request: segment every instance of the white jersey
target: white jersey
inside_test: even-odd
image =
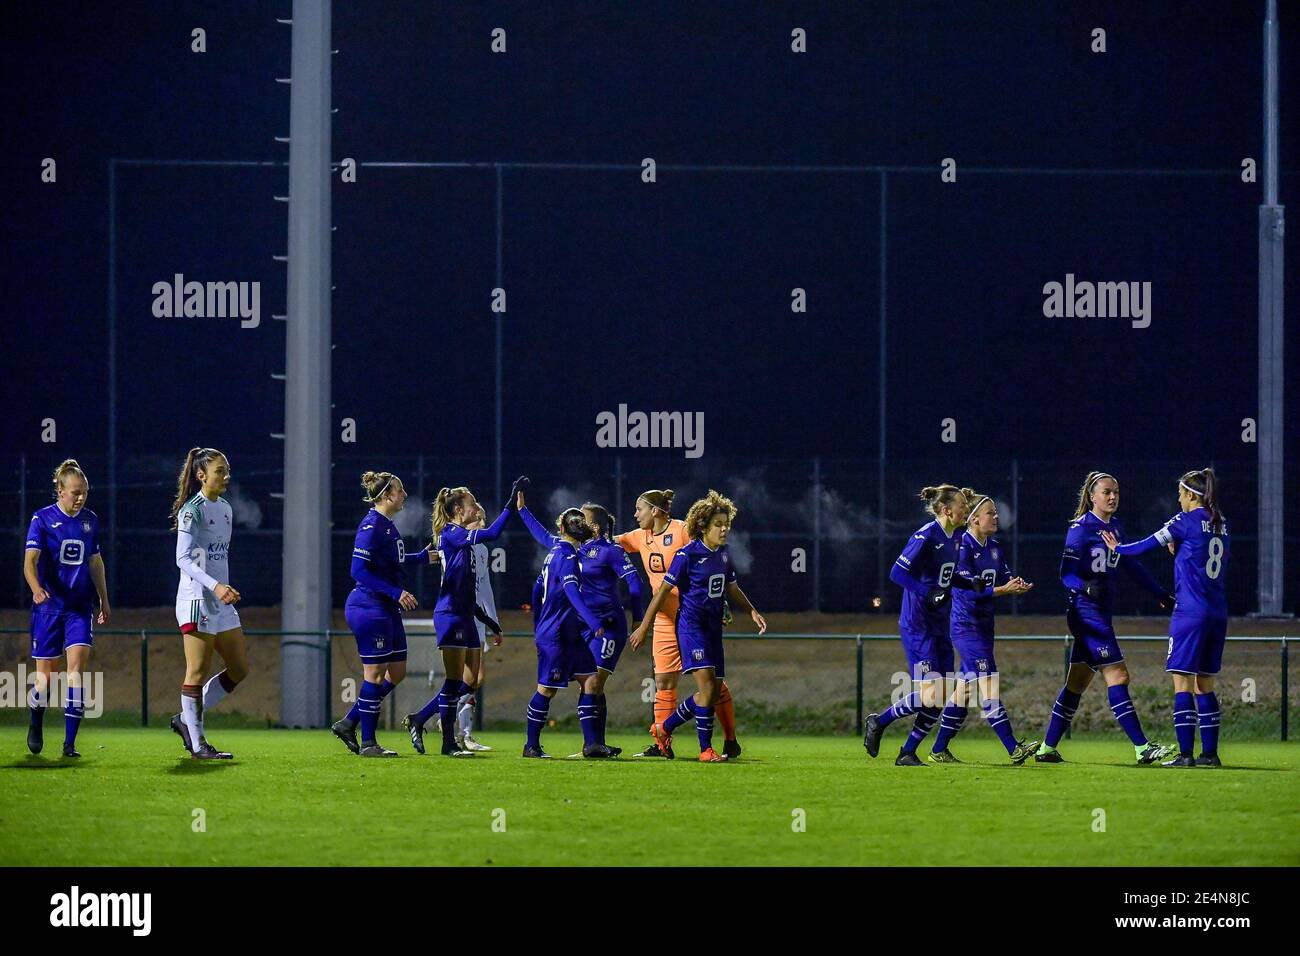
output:
[[[180,570],[177,605],[198,601],[213,609],[220,603],[213,592],[218,584],[230,584],[229,551],[232,529],[232,508],[223,497],[211,502],[200,493],[190,499],[177,514],[178,532],[175,562]]]
[[[499,620],[490,582],[490,552],[485,544],[473,544],[476,587],[476,603],[492,620]],[[477,619],[475,621],[481,644],[486,645],[486,625]]]

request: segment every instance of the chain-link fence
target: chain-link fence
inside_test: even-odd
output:
[[[543,517],[588,500],[606,505],[629,530],[636,495],[649,488],[674,487],[679,515],[710,487],[733,497],[740,510],[729,544],[747,591],[764,610],[896,613],[901,596],[887,574],[909,533],[928,519],[916,494],[923,485],[946,481],[974,487],[998,501],[1001,540],[1015,570],[1038,587],[1000,607],[1001,613],[1058,614],[1065,599],[1057,578],[1062,541],[1084,476],[1094,462],[1024,460],[963,462],[959,469],[935,460],[890,459],[884,470],[874,461],[839,459],[684,460],[610,454],[600,458],[510,458],[509,474],[527,473],[535,480],[529,507]],[[80,459],[92,481],[88,506],[101,517],[113,603],[123,607],[170,606],[175,593],[174,536],[167,527],[179,460],[161,456],[123,458],[115,481],[103,461],[92,455]],[[351,540],[367,506],[361,502],[359,475],[368,468],[391,470],[403,478],[411,497],[396,523],[416,543],[429,538],[429,504],[440,486],[467,484],[491,512],[503,504],[495,490],[494,460],[419,456],[366,459],[337,455],[332,492],[333,604],[341,606],[352,586],[348,573]],[[231,549],[231,573],[246,605],[267,606],[280,603],[283,537],[281,460],[233,456],[233,481],[227,493],[237,522]],[[56,462],[23,457],[0,461],[0,547],[15,558],[11,587],[0,589],[0,608],[28,607],[31,597],[19,571],[23,539],[31,513],[51,500],[48,475]],[[1233,541],[1227,583],[1230,612],[1239,616],[1256,610],[1255,463],[1230,462],[1218,464]],[[1120,518],[1131,539],[1148,534],[1177,512],[1176,481],[1183,464],[1150,460],[1106,463],[1121,482]],[[492,583],[499,607],[517,607],[527,600],[542,555],[528,534],[515,523],[497,545],[505,551]],[[1155,613],[1153,598],[1125,584],[1119,591],[1116,614]],[[436,568],[414,571],[413,589],[424,603],[438,585]],[[1172,584],[1171,562],[1163,551],[1142,559],[1159,578]],[[1300,536],[1290,527],[1287,548],[1300,548]]]
[[[740,726],[751,733],[860,734],[864,715],[885,707],[909,686],[896,636],[876,634],[736,634],[727,635],[727,672]],[[161,726],[177,710],[184,660],[174,631],[99,629],[92,668],[103,680],[89,685],[100,698],[86,704],[111,722]],[[1290,649],[1294,637],[1230,636],[1217,686],[1225,736],[1287,739],[1289,716],[1300,701],[1300,685],[1293,679]],[[1019,735],[1029,735],[1045,727],[1066,668],[1068,645],[1059,635],[1017,635],[998,639],[1000,694]],[[479,726],[503,728],[520,725],[536,681],[536,658],[530,634],[509,631],[500,647],[489,649],[477,713]],[[296,637],[281,631],[248,631],[251,674],[220,711],[227,725],[273,726],[279,721],[280,643]],[[1172,696],[1164,666],[1167,638],[1156,635],[1122,636],[1134,700],[1148,732],[1157,737],[1172,725]],[[431,630],[410,626],[408,674],[385,704],[385,725],[399,732],[401,715],[420,708],[437,690],[444,677]],[[654,687],[647,655],[627,652],[606,687],[612,725],[627,731],[643,731],[650,721]],[[363,676],[350,634],[330,631],[330,654],[324,680],[330,722],[347,712]],[[0,631],[0,658],[13,689],[24,686],[32,664],[22,665],[27,632],[5,628]],[[1103,691],[1086,693],[1073,723],[1073,733],[1117,732]],[[561,692],[550,716],[562,726],[577,728],[574,693]],[[15,691],[0,712],[0,721],[23,721],[24,695]],[[972,716],[966,729],[983,733],[983,722]],[[693,692],[688,678],[681,692]]]

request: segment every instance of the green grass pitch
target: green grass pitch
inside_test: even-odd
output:
[[[885,754],[873,761],[852,737],[751,736],[741,759],[725,765],[699,765],[692,735],[680,735],[678,760],[522,760],[519,733],[482,733],[497,751],[462,760],[416,755],[397,731],[380,735],[401,757],[372,761],[352,756],[326,731],[213,730],[214,741],[237,754],[234,762],[197,763],[183,756],[177,738],[163,729],[87,728],[79,742],[84,756],[78,763],[60,758],[61,721],[48,723],[46,753],[28,756],[21,728],[5,728],[0,741],[0,865],[486,865],[556,864],[695,865],[1294,865],[1300,862],[1300,748],[1296,744],[1226,741],[1224,769],[1176,770],[1132,765],[1132,747],[1121,737],[1065,740],[1066,765],[1010,767],[994,739],[973,735],[952,744],[963,765],[895,768]],[[571,754],[581,742],[575,734],[549,731],[543,741],[553,755]],[[629,751],[645,741],[629,731],[610,736]]]

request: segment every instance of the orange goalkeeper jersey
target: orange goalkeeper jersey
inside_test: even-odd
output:
[[[616,536],[613,540],[627,552],[640,554],[651,584],[650,598],[658,591],[677,551],[688,543],[685,522],[679,519],[672,519],[658,536],[649,530],[638,529]],[[668,595],[662,606],[660,614],[670,621],[675,620],[678,607],[678,594],[674,591]]]

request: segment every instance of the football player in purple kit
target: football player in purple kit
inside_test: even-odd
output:
[[[899,625],[901,638],[914,688],[909,694],[882,713],[868,715],[863,742],[871,758],[877,756],[883,731],[892,721],[916,713],[913,726],[894,763],[899,766],[924,766],[914,751],[939,720],[944,693],[944,675],[954,672],[954,654],[950,634],[951,587],[971,588],[970,582],[953,575],[957,565],[959,539],[956,530],[968,520],[969,504],[961,489],[949,483],[922,489],[920,495],[933,518],[914,533],[893,566],[889,578],[904,589]]]
[[[642,593],[640,578],[627,553],[613,542],[613,518],[603,506],[587,501],[580,510],[591,531],[591,537],[579,543],[579,591],[586,606],[603,625],[604,633],[598,637],[590,626],[582,631],[581,638],[589,652],[589,657],[577,651],[581,668],[579,716],[584,735],[583,756],[599,758],[618,756],[622,748],[609,746],[605,738],[607,703],[604,689],[608,678],[615,670],[628,638],[628,621],[619,590],[619,581],[627,582],[634,619],[640,616]],[[534,538],[545,547],[554,547],[558,537],[549,533],[524,505],[521,491],[518,512]]]
[[[1224,574],[1229,554],[1228,527],[1217,501],[1217,479],[1211,467],[1185,472],[1178,481],[1180,512],[1147,539],[1121,545],[1118,533],[1103,529],[1101,538],[1114,555],[1135,556],[1165,545],[1174,555],[1175,597],[1166,670],[1172,675],[1174,690],[1174,725],[1180,754],[1162,764],[1167,767],[1220,766],[1218,743],[1220,711],[1215,689],[1215,676],[1220,670],[1228,619]],[[1202,747],[1201,757],[1193,756],[1198,717]]]
[[[961,660],[953,694],[940,715],[939,728],[929,759],[936,763],[959,762],[947,747],[966,719],[968,703],[982,703],[983,713],[1016,766],[1022,764],[1035,753],[1039,740],[1017,741],[1000,698],[998,670],[994,653],[995,597],[1024,594],[1034,587],[1010,571],[1002,545],[992,534],[998,530],[998,512],[994,500],[969,488],[961,489],[970,507],[966,530],[960,533],[955,575],[970,584],[970,589],[958,587],[952,592],[951,641]]]
[[[49,704],[50,681],[61,655],[67,658],[67,691],[64,714],[65,720],[64,757],[80,757],[74,745],[84,710],[82,674],[88,664],[93,643],[93,622],[106,625],[110,616],[104,564],[99,544],[99,523],[96,514],[85,507],[88,496],[88,481],[76,459],[66,459],[53,471],[54,503],[38,510],[32,516],[25,543],[24,576],[32,592],[31,655],[36,664],[35,681],[28,697],[30,720],[27,742],[30,753],[39,754],[43,748],[43,715]],[[100,606],[97,614],[93,606],[96,596]]]
[[[432,511],[432,529],[442,573],[441,591],[434,612],[434,623],[446,677],[438,693],[419,711],[402,718],[417,753],[425,753],[423,739],[425,723],[436,713],[441,721],[442,755],[456,757],[473,757],[473,751],[461,749],[456,742],[456,711],[459,700],[469,687],[463,679],[467,649],[480,646],[475,620],[482,620],[495,634],[500,632],[499,623],[487,618],[478,602],[474,544],[497,540],[515,507],[514,492],[524,479],[520,477],[502,511],[490,526],[471,530],[465,526],[477,518],[481,507],[467,487],[443,488],[438,492]]]
[[[595,694],[590,689],[600,670],[587,642],[603,643],[618,625],[615,619],[623,616],[622,608],[609,609],[603,619],[586,600],[580,588],[582,570],[578,552],[598,534],[584,513],[576,508],[567,508],[556,519],[557,534],[550,534],[526,507],[523,486],[516,489],[516,505],[522,519],[537,542],[548,549],[540,578],[540,589],[534,588],[535,641],[538,661],[536,690],[526,710],[527,736],[522,756],[526,758],[547,758],[539,737],[547,721],[551,698],[576,678],[580,683],[579,714],[584,740],[583,757],[602,760],[618,755],[603,742],[603,726]]]
[[[580,591],[596,615],[606,622],[607,634],[597,639],[591,631],[583,634],[598,670],[588,681],[588,691],[595,696],[595,718],[597,739],[604,745],[607,714],[606,682],[614,671],[628,640],[629,631],[624,602],[620,597],[619,582],[624,582],[628,589],[627,607],[634,621],[640,618],[645,601],[640,577],[627,552],[613,541],[615,520],[606,507],[587,501],[581,509],[595,536],[585,544],[580,554]],[[609,746],[615,757],[621,753],[621,748]]]
[[[367,757],[397,756],[395,752],[379,746],[375,737],[382,701],[406,675],[407,643],[401,612],[415,610],[418,599],[403,587],[403,566],[432,563],[434,552],[431,548],[408,554],[400,532],[392,519],[404,506],[407,496],[401,479],[388,472],[366,471],[360,478],[366,493],[363,501],[373,506],[360,523],[355,538],[350,567],[355,586],[345,603],[345,617],[355,637],[363,668],[363,679],[356,701],[346,716],[333,724],[330,730],[354,753]],[[360,724],[361,740],[357,742],[356,729]]]
[[[1067,626],[1074,639],[1066,683],[1055,702],[1044,740],[1034,758],[1038,763],[1059,763],[1063,760],[1056,748],[1074,716],[1083,693],[1099,671],[1106,685],[1112,714],[1133,743],[1138,764],[1150,764],[1171,755],[1171,748],[1147,739],[1128,690],[1129,674],[1111,621],[1115,590],[1111,584],[1117,567],[1158,598],[1162,609],[1173,609],[1174,600],[1135,558],[1124,559],[1107,548],[1101,534],[1106,530],[1122,539],[1122,529],[1115,517],[1119,504],[1119,483],[1112,475],[1094,470],[1088,474],[1080,490],[1075,516],[1069,525],[1059,575],[1068,592]]]
[[[729,759],[712,748],[714,708],[725,672],[723,640],[724,603],[728,600],[748,612],[762,635],[768,626],[739,585],[726,543],[737,509],[734,502],[711,489],[705,497],[693,503],[684,521],[690,542],[677,551],[635,634],[634,647],[642,645],[660,609],[674,588],[680,593],[676,627],[683,674],[694,673],[697,686],[696,693],[682,700],[663,723],[653,723],[649,731],[663,754],[672,754],[672,736],[678,727],[694,719],[700,748],[699,762],[722,763]]]

